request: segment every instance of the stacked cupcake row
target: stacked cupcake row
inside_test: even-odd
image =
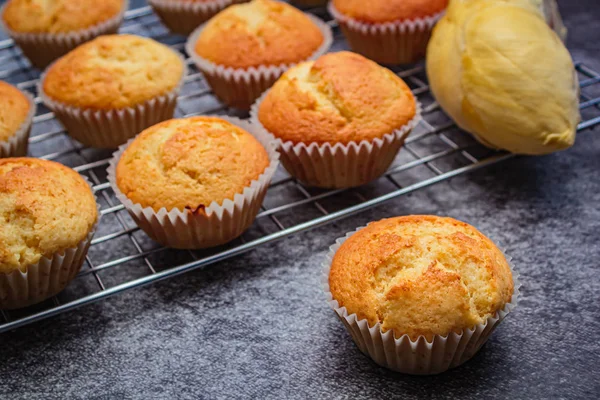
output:
[[[1,18],[5,29],[20,47],[35,67],[44,68],[54,60],[81,44],[101,35],[116,33],[123,21],[129,0],[109,0],[100,2],[93,0],[57,0],[44,5],[26,0],[9,0],[1,11]],[[329,11],[336,19],[353,50],[381,63],[410,63],[422,58],[433,26],[446,8],[448,0],[378,0],[367,3],[361,0],[332,0],[329,4]],[[196,28],[230,6],[245,2],[249,0],[149,0],[150,5],[171,32],[187,35],[192,34]],[[219,37],[221,44],[226,41],[225,46],[219,48],[221,54],[233,48],[236,52],[240,50],[255,50],[257,42],[251,43],[235,33],[243,33],[235,19],[247,20],[261,14],[256,12],[260,7],[274,9],[285,6],[260,1],[249,7],[237,7],[225,17],[220,17]],[[308,24],[301,24],[290,12],[285,12],[270,21],[272,26],[261,32],[266,34],[260,43],[267,45],[261,49],[268,52],[281,38],[293,33],[306,40],[305,48],[311,47],[315,31]],[[307,6],[325,5],[328,1],[318,0],[298,0],[292,2]],[[286,50],[293,53],[300,50],[295,44]],[[279,54],[285,59],[284,52],[271,53],[275,58]],[[253,52],[242,52],[243,57]],[[225,66],[234,67],[226,62]]]

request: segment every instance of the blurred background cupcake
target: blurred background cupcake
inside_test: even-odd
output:
[[[369,1],[357,0],[332,0],[329,4],[329,11],[338,22],[352,50],[357,52],[379,63],[386,64],[403,64],[416,62],[424,57],[427,45],[433,26],[441,16],[447,5],[448,0],[373,0]]]
[[[36,110],[36,106],[32,96],[3,81],[0,81],[0,158],[22,156],[26,155],[28,146],[28,140],[34,115]]]
[[[59,57],[65,54],[80,44],[104,34],[116,33],[123,20],[124,14],[128,6],[128,0],[57,0],[40,2],[27,0],[10,0],[3,6],[1,18],[4,28],[20,48],[33,65],[42,69]]]
[[[272,85],[283,72],[296,63],[315,58],[326,52],[332,41],[331,31],[328,25],[317,18],[304,13],[285,3],[269,0],[255,0],[249,3],[231,6],[218,14],[208,22],[197,29],[190,37],[186,46],[186,50],[204,76],[219,99],[229,106],[247,110],[261,93]]]
[[[186,35],[190,34],[193,30],[225,8],[232,4],[248,2],[250,0],[148,0],[149,4],[171,32]]]

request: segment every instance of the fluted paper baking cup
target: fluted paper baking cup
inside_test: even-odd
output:
[[[210,0],[198,2],[181,0],[148,0],[148,2],[164,24],[172,32],[188,36],[197,27],[230,5],[245,2],[250,0]]]
[[[132,141],[120,147],[109,163],[108,171],[108,180],[116,196],[125,207],[138,226],[151,238],[164,246],[181,249],[197,249],[211,247],[226,243],[241,235],[253,222],[261,207],[263,200],[279,162],[279,155],[276,149],[276,144],[272,136],[258,129],[248,122],[237,118],[224,116],[215,116],[233,124],[245,130],[254,136],[262,145],[266,149],[270,163],[263,173],[240,193],[235,194],[234,199],[226,199],[220,204],[213,201],[208,207],[199,211],[175,209],[169,210],[163,207],[159,211],[132,202],[119,188],[116,181],[116,168],[122,154]]]
[[[98,209],[98,216],[96,222],[86,237],[74,247],[54,254],[50,258],[42,257],[37,263],[26,266],[25,271],[17,269],[9,273],[0,273],[0,309],[8,310],[26,307],[43,301],[54,296],[60,292],[76,277],[82,266],[101,217],[100,206],[96,197],[96,202]],[[85,181],[92,186],[86,177],[82,176]]]
[[[28,141],[31,130],[33,119],[36,113],[36,105],[33,96],[28,91],[20,90],[28,99],[30,103],[29,111],[26,118],[14,135],[5,141],[0,142],[0,158],[17,157],[25,156],[27,154],[28,146]]]
[[[35,67],[42,69],[58,58],[67,53],[79,45],[101,35],[116,33],[118,30],[123,20],[125,12],[128,8],[129,2],[126,1],[120,13],[114,17],[89,28],[72,32],[60,33],[25,33],[13,31],[4,23],[4,29],[7,33],[21,49],[24,54]],[[4,7],[6,7],[7,2],[0,12],[0,16],[4,14]]]
[[[334,7],[333,2],[329,2],[328,9],[331,14],[337,21],[352,50],[361,54],[379,63],[386,64],[403,64],[414,63],[424,57],[429,39],[434,25],[440,19],[444,11],[429,17],[376,24],[377,23],[364,23],[350,17],[345,16]]]
[[[521,285],[518,272],[514,270],[510,257],[505,254],[513,277],[514,291],[510,302],[483,323],[462,331],[461,333],[452,332],[445,336],[435,335],[430,342],[423,335],[414,340],[407,335],[396,338],[392,330],[384,332],[379,323],[371,327],[366,319],[359,319],[356,314],[351,314],[334,299],[329,286],[329,273],[334,256],[342,244],[352,235],[365,227],[363,226],[337,239],[335,244],[331,246],[323,264],[323,287],[329,304],[347,329],[358,348],[380,366],[399,372],[417,375],[427,375],[438,374],[462,364],[472,358],[485,343],[502,320],[516,307],[520,293],[519,289]]]
[[[98,148],[115,148],[134,137],[143,130],[162,121],[173,118],[177,103],[177,99],[187,73],[187,66],[182,56],[178,52],[183,64],[182,76],[177,86],[166,94],[158,96],[132,107],[118,109],[102,110],[87,109],[69,105],[55,100],[46,94],[43,89],[46,72],[41,76],[38,86],[38,92],[44,103],[49,109],[53,111],[56,117],[63,125],[69,135],[86,146]]]
[[[216,96],[227,105],[241,109],[248,110],[257,98],[266,90],[272,86],[279,77],[295,63],[272,66],[262,65],[257,67],[243,68],[234,68],[218,65],[198,55],[195,50],[195,45],[206,24],[197,28],[190,36],[186,44],[186,51],[203,74]],[[301,62],[316,59],[327,52],[333,40],[332,31],[328,24],[316,17],[306,14],[320,30],[323,36],[323,43],[307,60],[298,60]]]
[[[384,174],[395,158],[407,137],[421,119],[421,105],[415,98],[416,108],[415,116],[406,124],[400,128],[379,138],[370,141],[364,140],[358,142],[353,141],[346,144],[338,143],[334,144],[298,143],[276,139],[278,144],[282,163],[286,170],[294,177],[306,185],[324,188],[343,188],[359,186],[375,179]],[[261,103],[269,92],[265,92],[255,103],[251,108],[250,117],[253,124],[268,132],[258,118],[258,113]]]

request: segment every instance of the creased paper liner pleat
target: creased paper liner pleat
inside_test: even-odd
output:
[[[114,17],[89,28],[72,32],[64,33],[24,33],[13,31],[4,23],[4,29],[20,48],[25,55],[35,67],[43,69],[53,61],[67,53],[79,45],[101,35],[117,33],[118,30],[123,20],[125,13],[129,6],[129,1],[125,1],[121,12]],[[0,12],[0,17],[4,12],[4,6]]]
[[[283,142],[277,138],[282,164],[291,175],[306,185],[324,188],[343,188],[359,186],[375,179],[384,174],[392,163],[407,137],[421,119],[421,105],[415,98],[416,110],[415,115],[407,124],[396,130],[372,141],[363,140],[359,143],[351,142],[347,144],[337,143],[333,145],[329,144]],[[251,122],[266,132],[269,132],[261,123],[258,117],[258,113],[261,103],[267,95],[267,90],[253,105],[250,112]]]
[[[86,109],[68,105],[55,100],[46,94],[43,89],[46,73],[42,74],[38,86],[38,92],[44,104],[53,111],[56,117],[63,125],[69,135],[86,146],[98,148],[116,148],[148,127],[173,117],[177,103],[178,96],[187,74],[187,66],[184,58],[178,53],[183,66],[182,76],[176,87],[166,94],[158,96],[132,107],[108,110],[98,110]]]
[[[407,334],[397,339],[391,330],[383,332],[379,323],[371,327],[366,319],[359,320],[356,314],[349,314],[345,307],[340,307],[338,302],[334,300],[329,287],[329,271],[335,254],[342,244],[351,236],[365,227],[360,227],[354,231],[348,233],[343,237],[337,239],[335,244],[331,246],[323,264],[322,284],[329,304],[347,329],[358,348],[380,366],[399,372],[420,375],[437,374],[458,366],[472,358],[488,339],[493,331],[506,316],[511,311],[516,307],[520,293],[519,289],[521,285],[518,272],[514,270],[510,257],[506,256],[513,277],[514,291],[510,302],[493,316],[489,317],[486,321],[460,333],[451,332],[446,336],[435,335],[432,341],[428,342],[423,335],[413,342]]]
[[[28,141],[31,130],[33,119],[36,113],[36,105],[33,96],[27,91],[20,91],[26,96],[30,103],[30,107],[26,118],[14,135],[4,142],[0,142],[0,158],[15,157],[19,157],[26,156],[28,147]]]
[[[285,64],[277,66],[267,66],[251,67],[246,69],[225,67],[211,62],[198,55],[194,49],[199,36],[206,25],[204,24],[197,28],[190,36],[186,44],[186,51],[203,74],[214,93],[226,104],[241,109],[248,110],[257,98],[266,90],[272,86],[281,75],[295,64]],[[316,59],[327,52],[333,41],[332,31],[328,24],[318,18],[311,15],[307,15],[320,30],[323,36],[323,44],[306,60],[300,60],[300,62]]]
[[[96,197],[96,202],[98,209],[98,219],[91,229],[87,236],[74,247],[67,249],[60,253],[55,253],[51,258],[43,257],[35,264],[26,266],[25,272],[18,269],[8,273],[0,273],[0,309],[14,309],[26,307],[43,301],[61,292],[77,275],[83,264],[93,237],[95,233],[101,217],[100,206]],[[91,187],[90,181],[86,177],[82,177]]]
[[[196,28],[230,5],[245,2],[250,0],[211,0],[200,2],[173,0],[148,0],[148,2],[164,24],[166,25],[171,32],[181,34],[187,36]]]
[[[254,136],[263,146],[267,151],[270,163],[266,170],[241,193],[236,194],[233,200],[227,199],[221,204],[213,202],[201,213],[194,213],[188,210],[175,209],[167,211],[164,207],[157,212],[150,207],[143,207],[139,204],[134,204],[118,187],[116,183],[116,167],[121,156],[132,140],[120,147],[111,160],[108,169],[108,180],[116,196],[120,200],[139,227],[151,238],[164,246],[182,249],[197,249],[211,247],[226,243],[241,235],[253,222],[260,209],[263,200],[279,162],[279,155],[276,149],[276,144],[272,136],[256,128],[248,122],[234,117],[217,116],[245,130]]]
[[[382,64],[404,64],[413,63],[424,57],[429,39],[434,25],[440,19],[444,12],[439,13],[429,17],[377,24],[367,24],[344,15],[335,8],[332,1],[328,7],[330,13],[337,21],[352,50]]]

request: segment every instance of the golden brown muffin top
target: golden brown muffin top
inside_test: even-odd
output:
[[[122,10],[124,6],[124,0],[9,0],[6,6],[2,17],[5,24],[13,31],[24,33],[63,33],[81,30],[94,26],[117,16]]]
[[[140,133],[122,154],[116,169],[116,182],[119,189],[133,202],[145,207],[152,207],[156,212],[164,207],[169,211],[175,208],[195,212],[202,212],[214,201],[220,204],[226,199],[233,200],[235,194],[240,193],[264,172],[270,163],[267,152],[260,142],[245,130],[225,120],[214,117],[192,117],[165,121],[149,128]]]
[[[29,99],[17,88],[3,81],[0,81],[0,142],[5,141],[12,137],[25,121],[27,118],[32,106]]]
[[[198,55],[216,64],[234,68],[243,68],[256,67],[262,65],[277,65],[294,63],[308,59],[320,46],[324,40],[323,35],[317,26],[304,14],[290,5],[276,1],[268,0],[255,0],[249,3],[231,6],[222,11],[210,20],[202,31],[195,45],[195,50]]]
[[[133,35],[105,35],[83,44],[59,59],[48,69],[43,84],[44,93],[53,100],[76,107],[94,109],[114,109],[131,107],[159,96],[167,94],[176,88],[181,80],[184,72],[184,65],[177,53],[168,47],[153,40]]]
[[[371,224],[355,233],[343,243],[334,256],[329,277],[330,289],[334,299],[351,314],[356,313],[359,319],[367,319],[371,326],[379,322],[384,331],[393,330],[396,337],[408,334],[413,340],[422,335],[431,340],[435,334],[445,335],[453,331],[458,332],[484,322],[510,302],[513,292],[513,281],[508,262],[503,254],[491,241],[472,226],[451,218],[415,215],[385,219]]]
[[[365,23],[382,23],[403,20],[429,17],[441,12],[448,6],[448,0],[371,0],[367,1],[361,0],[332,0],[332,4],[341,14]]]
[[[90,187],[77,172],[56,162],[31,158],[0,158],[0,272],[8,273],[17,269],[25,271],[28,265],[37,263],[44,256],[50,258],[56,253],[75,247],[89,234],[98,217],[96,201]]]
[[[416,110],[415,100],[408,86],[397,75],[360,55],[349,52],[328,53],[315,61],[302,63],[288,70],[273,86],[263,100],[258,111],[258,118],[265,128],[283,141],[310,143],[347,143],[351,141],[371,140],[379,138],[403,126],[415,116]]]

